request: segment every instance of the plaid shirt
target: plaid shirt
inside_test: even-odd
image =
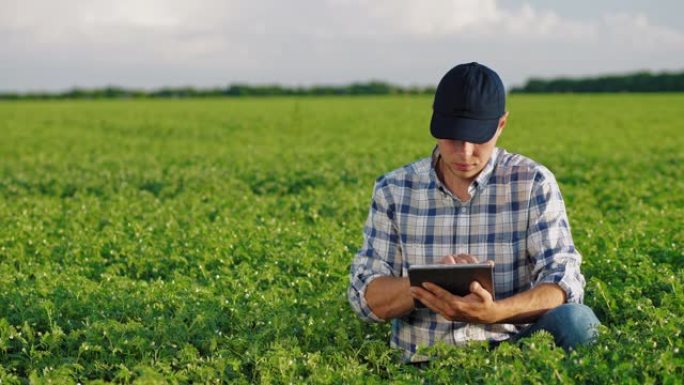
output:
[[[436,175],[435,167],[440,152],[435,148],[431,158],[425,158],[382,176],[376,181],[369,215],[364,228],[364,243],[352,263],[348,299],[353,309],[363,320],[382,322],[365,301],[365,290],[371,281],[380,276],[403,277],[411,265],[438,263],[443,256],[464,253],[495,262],[494,276],[496,299],[503,299],[527,290],[541,283],[556,283],[566,292],[568,302],[582,303],[585,281],[580,271],[581,257],[574,246],[562,197],[554,176],[547,168],[525,157],[496,148],[486,166],[469,187],[470,201],[462,202],[445,187]],[[429,346],[439,341],[460,345],[472,340],[506,340],[528,325],[518,324],[473,324],[449,321],[428,308],[418,309],[392,321],[391,346],[402,349],[405,360],[420,361],[427,358],[415,354],[418,346]]]

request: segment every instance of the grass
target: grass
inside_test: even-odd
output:
[[[375,177],[429,154],[435,141],[428,134],[431,99],[424,97],[292,98],[118,101],[7,102],[0,105],[0,383],[299,383],[416,383],[485,382],[526,383],[681,383],[684,376],[684,196],[682,95],[623,95],[515,95],[509,98],[510,122],[498,145],[546,164],[556,174],[566,201],[576,245],[584,257],[583,271],[588,282],[585,301],[604,323],[600,341],[592,348],[566,354],[554,347],[549,335],[540,334],[521,345],[505,345],[491,353],[481,343],[462,349],[442,345],[432,348],[439,359],[424,371],[399,364],[397,352],[388,348],[389,324],[366,325],[354,317],[345,299],[349,263],[358,247]]]

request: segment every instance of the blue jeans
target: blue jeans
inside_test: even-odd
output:
[[[597,327],[600,323],[591,308],[581,304],[568,303],[557,307],[547,312],[534,323],[524,329],[516,335],[511,338],[510,341],[518,341],[519,339],[527,337],[540,330],[545,330],[553,335],[556,345],[561,347],[567,351],[574,348],[579,345],[591,343],[596,337],[598,332]]]
[[[568,303],[559,306],[547,312],[538,319],[535,323],[530,325],[508,340],[500,341],[490,341],[490,348],[495,348],[500,344],[508,341],[515,342],[523,338],[531,336],[534,333],[541,330],[545,330],[551,334],[554,338],[556,345],[561,347],[567,351],[572,349],[579,345],[592,343],[598,333],[597,327],[601,324],[590,307],[580,304]],[[429,361],[410,363],[410,364],[420,369],[424,369],[429,367]]]

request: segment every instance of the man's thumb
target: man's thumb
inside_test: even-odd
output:
[[[480,297],[484,300],[487,298],[487,293],[485,289],[477,281],[473,281],[470,285],[470,289],[471,293],[478,295]]]

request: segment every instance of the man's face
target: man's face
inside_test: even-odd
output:
[[[441,156],[439,167],[444,176],[448,180],[452,180],[469,183],[476,178],[486,165],[490,158],[506,122],[507,114],[499,120],[499,128],[493,137],[487,142],[478,144],[459,140],[445,139],[438,139],[438,146]]]

